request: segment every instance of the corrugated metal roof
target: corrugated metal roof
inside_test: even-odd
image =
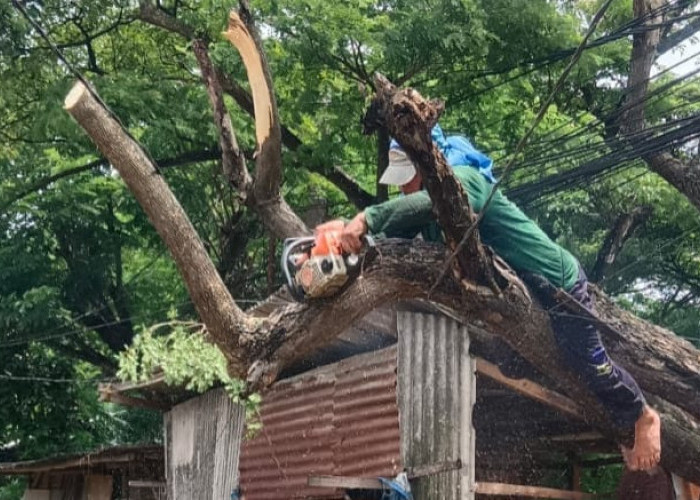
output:
[[[263,398],[261,413],[263,428],[258,436],[244,443],[240,464],[240,482],[241,492],[247,500],[265,500],[303,498],[342,498],[342,493],[333,490],[306,486],[309,475],[380,476],[395,476],[402,468],[400,459],[398,410],[396,398],[396,347],[392,346],[383,350],[357,356],[277,383]]]
[[[471,422],[471,412],[475,394],[475,365],[469,355],[469,339],[466,327],[445,316],[410,312],[399,312],[398,319],[399,342],[398,348],[399,398],[402,439],[401,443],[403,461],[406,467],[412,468],[461,461],[463,470],[450,471],[411,481],[415,498],[450,500],[473,499],[472,487],[474,470],[474,434]]]

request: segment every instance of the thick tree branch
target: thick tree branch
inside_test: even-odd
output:
[[[185,38],[191,40],[195,38],[195,30],[186,24],[173,17],[158,7],[150,0],[141,0],[139,16],[142,20],[171,32],[179,34]]]
[[[403,240],[385,240],[378,243],[378,258],[365,263],[363,274],[332,302],[322,301],[305,304],[291,304],[270,315],[251,348],[250,357],[260,359],[253,372],[265,383],[272,383],[278,372],[333,339],[365,313],[383,303],[404,299],[428,299],[426,283],[433,283],[438,276],[446,255],[444,246]],[[616,333],[601,328],[604,340],[615,359],[633,374],[662,415],[664,426],[664,466],[690,479],[700,480],[700,435],[696,419],[700,417],[700,400],[696,397],[700,386],[700,352],[669,331],[645,322],[618,308],[608,299],[596,292],[601,320],[616,327]],[[551,379],[557,380],[569,396],[576,399],[586,411],[585,420],[610,437],[612,426],[588,391],[561,362],[551,329],[547,312],[531,302],[528,296],[517,286],[506,287],[500,297],[474,284],[466,288],[452,276],[448,276],[429,298],[461,322],[475,325],[500,337]],[[695,452],[685,454],[674,453],[678,446]],[[619,442],[627,437],[617,433],[613,436]]]
[[[365,208],[377,202],[378,198],[366,191],[353,179],[338,166],[330,167],[317,162],[292,165],[296,168],[305,168],[324,177],[332,183],[359,209]],[[226,73],[215,67],[216,75],[224,91],[232,97],[241,108],[251,116],[255,117],[253,100],[249,93]],[[299,152],[306,147],[298,136],[282,123],[281,125],[282,143],[291,151]]]
[[[700,30],[700,16],[679,29],[670,33],[661,39],[657,48],[657,57],[662,55],[683,43],[684,41],[693,36]]]
[[[88,133],[103,154],[117,170],[140,204],[170,251],[183,278],[196,309],[216,342],[228,358],[232,373],[244,373],[246,365],[239,348],[241,337],[247,329],[248,317],[237,307],[216,270],[192,224],[153,163],[143,150],[126,132],[111,114],[82,83],[77,83],[65,99],[65,108]]]
[[[229,19],[229,26],[224,35],[237,49],[246,68],[253,96],[257,149],[255,183],[254,190],[256,198],[262,202],[278,197],[281,179],[281,133],[277,108],[269,68],[250,13],[246,1],[240,0],[240,13],[232,12]]]
[[[649,206],[639,206],[628,213],[622,214],[617,218],[613,226],[606,236],[597,257],[596,262],[590,274],[591,281],[598,282],[604,278],[606,272],[616,259],[624,245],[638,227],[646,222],[653,212],[653,207]]]
[[[364,123],[366,132],[372,132],[384,126],[395,139],[396,139],[420,171],[423,182],[433,202],[433,212],[445,235],[448,248],[455,251],[466,232],[472,227],[474,218],[467,198],[460,183],[454,176],[444,157],[432,140],[431,129],[437,122],[444,108],[442,102],[426,100],[413,89],[399,90],[384,77],[379,74],[375,80],[376,95],[365,117]],[[478,232],[474,231],[464,247],[456,256],[462,276],[468,280],[492,286],[493,282],[491,266],[487,265],[486,253],[479,242]]]

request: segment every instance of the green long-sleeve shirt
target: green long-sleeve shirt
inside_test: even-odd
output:
[[[553,284],[567,290],[572,288],[578,277],[578,262],[572,254],[551,240],[544,231],[521,211],[518,207],[497,190],[479,226],[480,238],[517,271],[527,271],[543,275]],[[407,195],[365,209],[365,215],[369,232],[377,236],[405,238],[413,238],[420,232],[427,241],[442,241],[442,235],[433,217],[431,201],[426,190]],[[475,168],[455,168],[454,173],[461,183],[468,196],[472,209],[479,213],[488,197],[492,187]]]

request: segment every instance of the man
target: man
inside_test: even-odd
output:
[[[588,321],[551,312],[551,321],[557,342],[567,362],[595,394],[620,428],[634,428],[635,440],[632,450],[623,448],[623,454],[629,468],[633,470],[649,470],[660,461],[660,416],[647,405],[638,386],[630,374],[616,364],[608,357],[595,326]],[[555,243],[513,203],[497,189],[479,226],[480,238],[518,272],[541,275],[555,286],[565,290],[591,311],[593,304],[587,290],[587,279],[578,261],[566,250]],[[433,217],[429,195],[423,190],[420,174],[407,156],[394,142],[389,153],[389,165],[380,179],[381,183],[399,186],[402,196],[368,208],[354,217],[342,230],[341,241],[344,251],[355,254],[361,250],[363,236],[368,233],[378,236],[412,238],[421,233],[425,241],[440,241],[441,233]],[[492,189],[488,176],[468,166],[454,168],[454,173],[468,195],[470,205],[475,212],[480,212]],[[554,304],[550,297],[542,297],[544,307],[551,311]]]

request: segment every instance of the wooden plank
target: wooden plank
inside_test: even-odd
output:
[[[476,363],[477,373],[484,375],[522,395],[549,406],[578,419],[582,419],[582,412],[576,403],[570,399],[560,394],[527,379],[513,379],[503,375],[497,366],[481,358],[477,358]]]
[[[308,486],[314,487],[333,488],[356,489],[382,490],[383,487],[379,480],[374,478],[367,478],[339,476],[318,475],[320,476],[309,476],[307,482]]]
[[[132,480],[131,480],[129,480],[127,485],[131,488],[153,488],[157,489],[161,488],[165,488],[166,484],[165,482],[159,481]]]
[[[170,409],[170,405],[163,402],[142,398],[138,398],[125,395],[112,389],[101,388],[100,391],[100,401],[105,402],[110,402],[124,406],[141,408],[150,410],[163,411],[167,411]]]
[[[582,500],[600,498],[595,495],[579,492],[535,486],[514,485],[510,484],[500,483],[478,482],[475,486],[475,493],[485,495],[495,496],[496,495],[515,495],[524,497],[566,500]]]
[[[382,485],[378,479],[374,478],[322,475],[308,476],[307,485],[314,487],[355,489],[383,489]],[[407,474],[410,479],[415,479],[453,471],[463,468],[460,460],[450,462],[445,462],[428,465],[418,466],[407,469]]]

